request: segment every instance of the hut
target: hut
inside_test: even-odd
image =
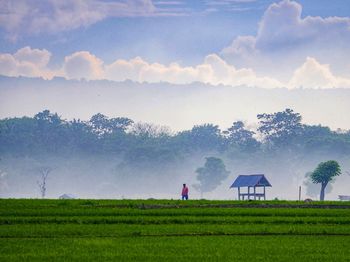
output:
[[[242,200],[244,200],[246,196],[249,201],[251,198],[255,200],[258,198],[260,200],[262,197],[265,201],[266,199],[266,192],[265,188],[267,187],[271,187],[271,185],[264,175],[265,174],[255,174],[251,175],[239,175],[233,183],[230,188],[238,188],[238,198],[240,201],[242,196]],[[241,189],[242,187],[247,187],[247,192],[242,194]],[[257,188],[263,188],[263,192],[257,192]],[[250,188],[253,188],[253,192],[251,192]]]
[[[76,197],[74,195],[70,194],[64,194],[60,196],[59,195],[59,199],[75,199]]]

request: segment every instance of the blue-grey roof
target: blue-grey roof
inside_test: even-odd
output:
[[[260,187],[258,186],[263,187],[261,186],[271,187],[271,185],[268,180],[267,180],[263,174],[256,174],[252,175],[239,175],[231,186],[231,188],[238,187]]]

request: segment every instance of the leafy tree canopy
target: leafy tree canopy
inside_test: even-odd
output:
[[[241,121],[236,121],[238,122],[234,122],[232,126],[222,133],[226,135],[227,143],[230,145],[236,145],[240,148],[238,149],[248,152],[252,152],[256,151],[259,147],[260,143],[254,138],[255,132],[250,130],[245,129],[245,124]]]
[[[214,157],[207,157],[205,163],[203,167],[197,168],[196,172],[197,174],[197,179],[200,183],[195,186],[200,192],[209,192],[213,190],[219,186],[223,180],[227,178],[230,172],[226,170],[226,168],[222,160],[222,159]]]
[[[259,132],[264,135],[266,140],[270,143],[275,146],[284,146],[292,143],[294,138],[300,135],[302,131],[301,116],[299,113],[295,113],[292,109],[287,109],[282,112],[272,113],[274,114],[258,114],[257,117],[260,121],[259,122],[260,125],[258,129]]]
[[[322,162],[320,163],[311,175],[311,180],[312,178],[313,183],[327,183],[331,181],[336,176],[340,176],[341,172],[340,166],[337,161],[331,160],[330,161]]]
[[[312,182],[317,184],[321,184],[320,200],[324,200],[325,194],[325,190],[329,182],[333,180],[335,177],[340,175],[341,174],[341,170],[340,166],[337,161],[331,160],[325,162],[321,162],[313,172],[311,175]]]

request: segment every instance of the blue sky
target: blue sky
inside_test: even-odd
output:
[[[105,67],[120,59],[127,61],[139,56],[147,64],[158,63],[167,67],[171,63],[177,63],[182,67],[194,68],[203,64],[208,55],[215,54],[225,66],[232,66],[236,70],[242,69],[253,70],[255,77],[264,77],[279,81],[286,87],[289,82],[329,87],[330,85],[347,86],[350,75],[350,66],[347,62],[347,42],[350,38],[350,30],[346,31],[349,24],[350,6],[346,0],[317,0],[291,1],[285,0],[283,6],[281,1],[261,0],[207,0],[199,1],[133,0],[113,1],[109,0],[71,1],[67,0],[57,1],[20,0],[16,1],[1,1],[0,26],[0,53],[13,56],[20,48],[29,47],[28,52],[36,49],[49,51],[50,57],[43,76],[50,70],[58,71],[48,75],[69,76],[74,79],[73,74],[64,74],[65,58],[82,51],[89,53],[79,54],[91,62],[92,57],[86,57],[92,55],[102,61],[101,75],[97,73],[91,77],[82,71],[76,76],[90,79],[97,78],[105,78]],[[298,8],[302,9],[301,18],[313,17],[313,21],[304,21],[301,27],[289,28],[288,21],[278,29],[279,20],[269,23],[270,29],[263,31],[259,26],[272,4],[277,4],[281,15],[278,19],[283,19],[283,12]],[[242,54],[237,58],[237,50],[228,55],[227,49],[238,36],[250,36],[256,46],[251,53],[257,51],[258,57],[242,58]],[[312,66],[318,67],[316,75],[323,74],[324,82],[302,81],[297,77],[292,81],[297,69],[306,64],[308,72],[313,70]],[[272,41],[259,50],[260,31],[267,35],[276,30],[287,41]],[[238,84],[243,81],[219,80],[217,75],[215,80],[202,80],[209,83]],[[30,73],[24,73],[20,70],[9,72],[0,68],[0,74],[31,76]],[[330,39],[321,39],[332,32],[340,39],[338,44],[333,46]],[[245,49],[250,43],[238,41],[239,49]],[[281,69],[276,73],[276,66],[271,60],[281,61]],[[294,31],[305,29],[306,33],[300,35]],[[33,76],[41,76],[36,67]],[[92,62],[87,68],[93,67],[100,62]],[[333,17],[342,17],[345,21],[338,21]],[[196,76],[189,79],[203,81]],[[295,38],[289,38],[289,29]],[[252,85],[256,85],[262,81],[254,81]],[[275,50],[286,50],[287,54]],[[143,79],[139,74],[135,80]],[[334,48],[334,55],[328,51]],[[316,17],[321,17],[322,21],[318,21]],[[233,74],[230,70],[224,74]],[[123,80],[121,77],[111,80]],[[272,86],[280,85],[272,82]]]
[[[106,61],[118,58],[130,59],[136,56],[140,56],[150,61],[167,63],[175,61],[182,61],[186,63],[193,63],[200,62],[207,53],[217,52],[230,43],[235,36],[242,34],[251,34],[256,32],[258,22],[268,2],[264,0],[260,3],[251,2],[239,4],[239,6],[246,6],[253,9],[245,11],[222,11],[205,13],[205,8],[210,8],[202,3],[205,1],[184,1],[180,8],[190,8],[189,15],[186,10],[182,16],[150,17],[114,17],[105,19],[89,26],[69,31],[29,35],[24,32],[16,42],[10,41],[5,38],[6,33],[2,30],[1,46],[3,52],[13,52],[22,47],[28,45],[34,48],[44,48],[50,50],[58,59],[76,51],[85,50],[92,52]],[[169,6],[173,8],[178,6]]]
[[[170,17],[141,17],[123,18],[115,17],[105,19],[87,27],[83,27],[69,31],[38,34],[34,35],[23,33],[16,42],[6,40],[4,29],[1,33],[1,51],[11,53],[24,46],[30,46],[34,48],[44,48],[50,50],[54,55],[54,60],[60,60],[65,56],[76,51],[83,50],[89,51],[106,61],[111,61],[118,58],[130,59],[136,56],[140,56],[152,62],[169,63],[175,61],[181,61],[187,64],[200,63],[206,54],[220,51],[223,47],[228,45],[237,35],[250,35],[256,33],[259,20],[268,6],[275,1],[267,0],[239,2],[232,1],[232,8],[236,7],[238,10],[226,10],[228,6],[210,5],[204,4],[211,1],[175,1],[183,4],[176,5],[157,5],[168,9],[177,8],[185,9],[184,16]],[[297,1],[302,4],[304,17],[310,15],[323,17],[334,16],[350,16],[350,5],[345,0],[336,0],[332,1],[324,0]],[[218,11],[204,12],[210,8],[218,8]]]

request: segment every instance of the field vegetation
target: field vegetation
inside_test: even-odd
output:
[[[300,261],[350,261],[350,202],[318,202],[306,203],[294,201],[263,201],[259,202],[219,201],[200,200],[196,201],[156,200],[27,200],[1,199],[0,204],[0,261],[28,261],[33,260],[58,261],[85,260],[89,261],[104,260],[123,261],[127,260],[158,261],[240,260],[267,261],[289,261],[293,259]]]

